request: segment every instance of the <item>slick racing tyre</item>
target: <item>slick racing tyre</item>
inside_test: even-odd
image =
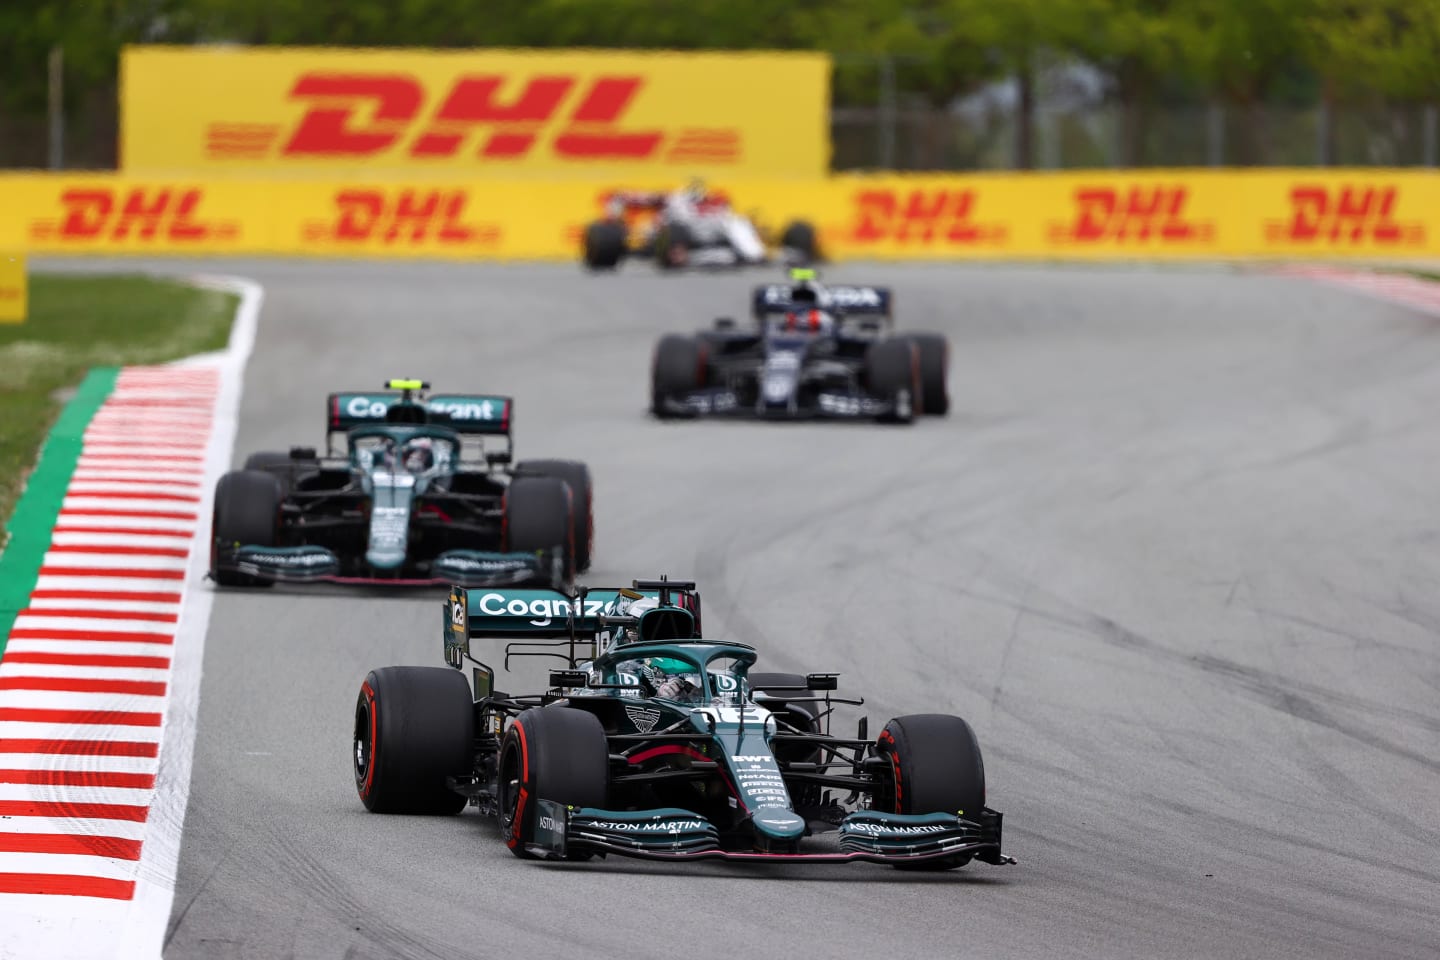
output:
[[[949,401],[947,384],[948,366],[948,342],[943,335],[926,333],[910,334],[907,338],[916,346],[919,361],[920,397],[919,412],[928,416],[943,416],[948,413]]]
[[[576,500],[569,485],[558,477],[517,475],[507,487],[502,506],[502,550],[525,553],[560,550],[562,559],[560,575],[566,584],[574,580],[575,572],[576,550],[574,541]]]
[[[288,494],[297,486],[297,476],[302,471],[311,476],[320,469],[318,461],[314,456],[295,456],[289,452],[263,451],[250,454],[246,459],[244,469],[248,471],[262,471],[269,472],[280,480],[283,493]]]
[[[624,257],[627,241],[626,226],[622,223],[611,221],[594,221],[585,228],[582,256],[584,265],[591,270],[610,270],[616,268]]]
[[[557,478],[566,483],[571,492],[573,530],[571,535],[574,548],[576,573],[584,573],[590,569],[594,535],[592,479],[588,467],[583,462],[567,460],[531,460],[517,464],[515,471],[517,476],[547,476]]]
[[[446,815],[459,814],[466,804],[466,798],[448,788],[447,777],[470,777],[473,765],[474,708],[469,686],[462,673],[447,667],[386,667],[370,672],[362,685],[355,708],[353,765],[357,791],[367,810],[376,813]]]
[[[886,724],[873,747],[876,755],[889,760],[888,775],[880,778],[873,801],[873,809],[905,814],[947,813],[976,815],[984,808],[986,795],[984,769],[980,749],[972,729],[963,718],[948,715],[926,714],[898,717]],[[907,869],[950,869],[969,862],[969,854],[911,866]]]
[[[879,399],[892,401],[895,406],[892,412],[880,418],[884,422],[909,423],[913,420],[920,395],[920,369],[918,351],[913,343],[903,337],[873,342],[866,354],[864,362],[865,385],[873,396]]]
[[[271,581],[232,571],[216,569],[222,550],[231,550],[240,545],[275,546],[279,538],[279,517],[283,493],[281,483],[273,474],[259,470],[231,471],[222,476],[216,487],[212,519],[211,572],[217,585],[233,587],[268,587]]]
[[[688,264],[691,250],[695,244],[690,228],[683,223],[671,222],[663,225],[657,233],[655,244],[655,255],[657,266],[663,270],[683,267]]]
[[[291,456],[287,453],[272,451],[263,451],[250,454],[246,459],[244,466],[244,470],[266,470],[279,467],[284,467],[288,468],[291,464]]]
[[[820,258],[815,228],[807,221],[796,221],[789,224],[782,233],[780,243],[783,252],[791,258],[791,262],[798,265],[806,265],[818,262]]]
[[[535,858],[526,846],[535,841],[539,799],[577,807],[605,808],[608,790],[608,745],[603,726],[594,714],[570,707],[550,706],[524,710],[506,731],[501,750],[498,774],[500,833],[507,847],[519,858]],[[584,854],[571,859],[584,859]]]
[[[651,409],[655,416],[664,418],[678,415],[665,408],[664,400],[679,396],[706,385],[706,347],[698,338],[676,334],[666,334],[657,344],[652,361],[652,393]]]

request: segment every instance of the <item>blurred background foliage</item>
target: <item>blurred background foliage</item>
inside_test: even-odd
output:
[[[105,167],[114,165],[118,54],[128,42],[461,47],[505,46],[822,50],[835,55],[833,128],[836,168],[968,169],[1067,166],[1338,163],[1400,165],[1436,163],[1436,108],[1440,101],[1440,0],[2,0],[0,9],[0,165],[44,166],[48,56],[57,45],[64,50],[67,167]]]

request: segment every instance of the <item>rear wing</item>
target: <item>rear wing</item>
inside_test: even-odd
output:
[[[513,413],[513,397],[485,395],[436,394],[423,399],[430,423],[451,428],[461,434],[510,436]],[[390,407],[404,399],[401,392],[374,391],[361,393],[351,392],[329,394],[327,401],[327,433],[343,432],[358,426],[384,423]]]
[[[471,639],[505,639],[523,641],[520,646],[570,647],[567,653],[538,653],[575,663],[578,644],[589,648],[603,641],[602,634],[609,628],[630,625],[636,621],[617,612],[629,603],[647,597],[656,599],[662,607],[681,607],[693,615],[696,635],[700,636],[700,597],[692,581],[634,580],[631,587],[580,588],[575,597],[552,589],[472,589],[453,586],[445,603],[443,630],[446,662],[459,670],[466,659],[479,664],[470,654]],[[526,650],[514,655],[536,655],[538,651]],[[506,662],[512,652],[507,645]]]
[[[826,286],[825,291],[828,296],[828,302],[820,305],[846,315],[876,315],[889,317],[892,312],[893,297],[890,288],[865,286]],[[772,314],[784,313],[799,306],[807,308],[814,305],[807,302],[798,305],[792,301],[792,286],[784,284],[771,284],[754,287],[752,305],[753,315],[757,318]]]

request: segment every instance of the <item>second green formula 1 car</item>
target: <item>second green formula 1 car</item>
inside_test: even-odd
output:
[[[251,454],[242,470],[226,473],[217,484],[214,507],[211,576],[222,586],[265,586],[277,581],[403,584],[550,585],[567,583],[589,566],[593,539],[592,485],[588,467],[572,460],[535,460],[512,464],[513,398],[487,395],[425,395],[429,385],[417,380],[391,380],[386,391],[334,393],[327,400],[327,448],[323,457],[313,447]]]

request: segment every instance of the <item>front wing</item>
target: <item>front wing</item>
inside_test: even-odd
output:
[[[453,584],[469,588],[476,588],[535,584],[549,586],[563,582],[563,556],[560,550],[525,553],[511,553],[465,550],[448,550],[431,560],[427,575],[405,576],[403,569],[394,576],[379,575],[365,576],[342,575],[343,565],[336,552],[322,546],[273,547],[256,545],[217,545],[212,572],[223,571],[243,574],[265,582],[302,583],[322,582],[353,585],[416,586],[444,586]]]
[[[795,398],[784,404],[755,403],[742,404],[736,392],[724,387],[698,389],[659,398],[660,412],[669,416],[685,417],[708,416],[765,419],[895,419],[908,420],[912,415],[909,400],[890,400],[877,398],[860,392],[826,391],[815,394],[812,400],[802,404]]]
[[[564,859],[569,853],[598,852],[635,858],[672,861],[717,860],[744,862],[823,863],[873,862],[878,863],[919,863],[966,856],[996,865],[1016,862],[1001,852],[1001,814],[988,808],[972,819],[950,814],[904,815],[865,810],[850,813],[839,825],[839,852],[800,852],[792,853],[723,849],[716,827],[695,813],[676,808],[623,812],[571,807],[543,799],[538,802],[536,840],[526,851],[545,859]]]

